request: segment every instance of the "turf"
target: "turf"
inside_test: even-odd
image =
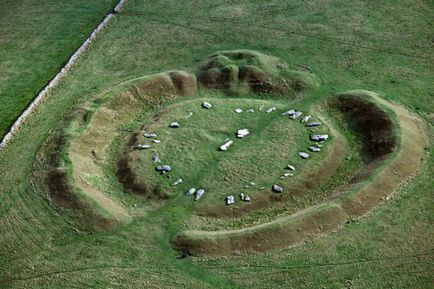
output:
[[[112,0],[96,1],[84,1],[62,2],[50,0],[39,1],[19,0],[6,0],[1,3],[2,16],[0,20],[0,53],[2,57],[0,64],[0,137],[4,135],[15,120],[37,94],[62,67],[74,52],[89,35],[107,13],[113,8],[116,1]]]
[[[292,69],[308,66],[321,79],[322,85],[317,91],[307,94],[312,104],[338,91],[361,88],[382,92],[386,98],[403,104],[430,123],[429,134],[433,136],[433,96],[431,15],[432,5],[425,1],[414,1],[410,4],[404,1],[377,2],[315,1],[307,4],[303,1],[250,2],[228,5],[226,1],[202,1],[198,2],[160,1],[155,2],[130,0],[125,8],[68,76],[28,121],[8,148],[0,152],[0,203],[0,246],[1,288],[113,287],[180,288],[319,288],[428,288],[432,286],[433,256],[432,252],[433,236],[432,197],[434,159],[432,145],[426,148],[427,155],[422,172],[384,205],[359,221],[346,224],[342,230],[297,247],[269,253],[220,258],[197,258],[178,260],[168,241],[179,230],[184,216],[190,213],[191,208],[169,206],[144,216],[126,227],[90,234],[76,231],[67,218],[50,206],[46,190],[39,185],[38,171],[44,169],[45,151],[38,151],[54,128],[62,126],[62,119],[74,105],[101,94],[116,84],[135,77],[182,67],[215,51],[242,47],[262,51],[284,58]]]
[[[219,215],[219,210],[224,210],[224,200],[226,196],[231,194],[237,196],[242,192],[250,194],[254,199],[256,195],[264,194],[258,188],[265,187],[269,190],[273,182],[283,174],[288,163],[300,163],[297,153],[299,148],[306,150],[308,143],[308,130],[298,121],[292,121],[279,114],[291,108],[287,101],[266,101],[258,99],[233,99],[204,97],[173,104],[164,109],[167,113],[160,115],[157,123],[151,123],[140,131],[140,135],[151,129],[162,140],[162,144],[152,144],[151,149],[146,151],[134,150],[130,158],[134,160],[132,166],[137,168],[136,173],[141,182],[146,183],[158,182],[162,184],[162,189],[178,195],[184,194],[190,187],[203,188],[209,193],[204,195],[203,200],[198,205],[203,214]],[[152,163],[151,158],[153,152],[157,152],[163,163],[171,165],[173,169],[169,174],[159,176],[154,173],[156,164]],[[234,133],[239,129],[248,128],[251,134],[242,139],[237,139]],[[224,143],[227,138],[235,142],[226,152],[219,151],[219,147]],[[170,184],[181,177],[186,181],[178,187],[170,188]],[[202,109],[201,104],[205,101],[212,103],[214,107],[209,110]],[[182,126],[178,129],[169,128],[168,124],[175,120]],[[247,190],[243,187],[251,182],[256,182],[256,189]],[[264,111],[272,106],[276,106],[276,111],[269,114]],[[141,136],[137,143],[152,143]],[[245,111],[239,114],[233,112],[237,108],[241,108]],[[254,113],[245,112],[249,108],[255,109]],[[249,206],[249,204],[238,204],[233,207],[244,206]],[[318,160],[313,154],[313,162]],[[190,112],[194,113],[191,117],[187,117]],[[262,111],[258,110],[261,106],[265,107]]]

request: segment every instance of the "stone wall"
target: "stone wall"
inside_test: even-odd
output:
[[[97,36],[107,25],[114,15],[114,13],[119,13],[127,0],[120,0],[111,13],[108,14],[97,27],[75,52],[70,58],[66,64],[55,76],[39,93],[36,97],[30,104],[24,112],[19,116],[6,135],[5,135],[0,144],[0,148],[5,147],[10,141],[21,126],[38,105],[42,102],[48,94],[51,89],[57,85],[60,81],[68,72],[79,58],[89,46],[91,43]]]

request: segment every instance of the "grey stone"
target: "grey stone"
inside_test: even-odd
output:
[[[196,191],[196,189],[194,188],[190,188],[186,193],[187,196],[189,196],[193,195]]]
[[[226,205],[230,205],[235,203],[235,201],[234,196],[230,195],[225,198],[226,202]]]
[[[222,151],[226,151],[229,147],[230,146],[233,144],[233,141],[229,140],[230,141],[226,141],[223,145],[220,146],[220,150]]]
[[[195,199],[196,201],[200,199],[203,195],[205,192],[205,190],[204,189],[201,189],[197,190],[195,197]]]
[[[292,109],[287,111],[286,111],[281,114],[283,116],[290,116],[294,114],[295,112],[296,111]]]
[[[181,125],[177,122],[173,122],[168,126],[171,128],[179,128],[180,126]]]
[[[298,154],[301,158],[305,159],[309,158],[309,154],[305,152],[299,152]]]
[[[315,146],[309,146],[308,149],[313,152],[320,152],[321,150],[319,147]]]
[[[272,191],[278,193],[282,193],[283,191],[282,187],[278,186],[280,185],[273,184],[272,189]]]
[[[311,116],[309,115],[307,115],[303,117],[301,121],[301,123],[305,123],[309,121],[311,118]]]
[[[255,111],[254,109],[248,109],[247,112],[252,113],[256,112]]]
[[[172,186],[176,186],[182,183],[184,181],[182,180],[184,179],[180,178],[177,180],[173,183],[172,182]]]
[[[240,200],[246,202],[250,202],[251,200],[251,198],[247,195],[243,194],[245,193],[240,193]]]
[[[309,127],[316,127],[321,125],[321,123],[319,122],[309,122],[311,123],[307,123],[306,126]]]
[[[152,157],[152,161],[155,162],[160,162],[161,160],[159,158],[158,154],[153,154]]]
[[[153,133],[144,133],[144,137],[149,138],[153,138],[157,137],[157,134]]]
[[[165,173],[166,172],[170,171],[171,169],[172,168],[168,165],[159,165],[161,166],[157,166],[155,169],[156,171]]]
[[[317,135],[311,135],[310,140],[313,141],[322,142],[320,141],[325,141],[327,140],[329,136],[326,134],[321,134]]]
[[[206,102],[203,102],[202,105],[203,108],[208,109],[212,108],[213,107],[210,103]]]
[[[237,131],[237,138],[242,138],[246,136],[250,133],[248,129],[241,129]]]
[[[238,108],[234,110],[236,111],[234,112],[238,113],[242,113],[243,111],[243,110]]]
[[[276,110],[276,107],[274,106],[272,107],[268,109],[267,109],[266,113],[270,113]]]
[[[155,140],[157,139],[153,140],[154,143],[161,143],[161,140]]]
[[[295,167],[291,165],[289,165],[286,167],[290,170],[295,171]]]
[[[295,111],[294,114],[293,114],[289,117],[293,119],[298,119],[303,113],[300,111]]]
[[[139,144],[135,147],[138,149],[147,149],[151,148],[151,145],[147,144]]]

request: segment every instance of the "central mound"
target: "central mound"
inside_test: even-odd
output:
[[[270,95],[277,97],[294,98],[307,89],[316,87],[317,83],[313,75],[308,73],[291,70],[288,69],[288,64],[279,58],[250,50],[232,50],[228,51],[221,51],[210,55],[199,63],[197,77],[199,82],[204,88],[221,90],[229,95],[246,95],[249,93],[254,93],[260,95]]]

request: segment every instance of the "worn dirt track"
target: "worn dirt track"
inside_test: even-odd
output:
[[[427,139],[425,122],[401,106],[384,100],[374,93],[360,90],[349,92],[359,95],[371,97],[378,103],[390,109],[395,113],[400,130],[400,142],[399,151],[376,176],[373,180],[357,191],[344,194],[334,198],[324,204],[306,209],[296,213],[270,222],[236,230],[204,231],[184,231],[173,238],[173,246],[178,249],[187,249],[194,255],[228,255],[236,253],[255,251],[261,252],[294,245],[312,235],[335,230],[345,223],[348,219],[362,216],[380,204],[392,194],[398,186],[404,183],[416,174],[422,164],[425,153],[424,148],[429,144]]]

